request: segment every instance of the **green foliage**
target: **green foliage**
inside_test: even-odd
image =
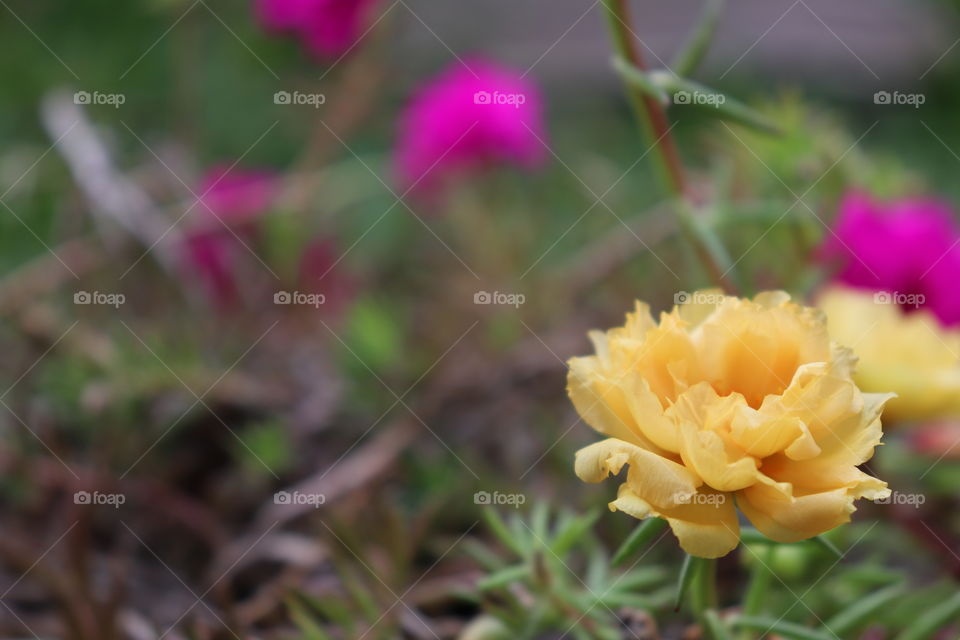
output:
[[[242,440],[242,444],[234,439],[234,454],[249,474],[256,475],[270,474],[268,469],[278,474],[283,473],[290,465],[292,461],[292,445],[289,438],[289,431],[286,424],[278,419],[264,421],[246,426],[238,436]]]
[[[464,596],[480,604],[508,630],[511,638],[524,639],[551,633],[567,633],[578,639],[621,639],[622,617],[629,611],[657,612],[668,609],[671,599],[668,572],[661,567],[636,564],[625,570],[610,569],[610,557],[591,532],[597,513],[576,516],[565,510],[552,512],[546,503],[537,501],[528,514],[518,513],[505,520],[491,507],[484,507],[484,518],[491,533],[507,553],[501,554],[475,542],[468,545],[469,552],[485,570],[485,575],[477,582],[476,591]]]
[[[404,318],[396,310],[371,297],[358,300],[349,313],[342,346],[342,360],[350,369],[358,371],[362,377],[372,372],[378,375],[396,365],[403,348]]]

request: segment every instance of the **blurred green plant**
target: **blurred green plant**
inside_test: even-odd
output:
[[[492,506],[484,507],[484,518],[493,537],[502,547],[502,553],[474,540],[467,541],[468,553],[485,569],[485,574],[477,583],[475,592],[463,594],[500,623],[484,623],[484,634],[474,628],[469,637],[478,640],[538,638],[547,633],[564,633],[581,640],[617,640],[623,637],[624,629],[631,619],[651,619],[657,612],[666,611],[672,603],[673,589],[669,582],[669,572],[661,566],[639,566],[639,562],[626,569],[612,569],[610,556],[591,531],[599,513],[575,515],[569,510],[552,510],[546,502],[537,501],[529,512],[529,525],[521,512],[504,520]]]

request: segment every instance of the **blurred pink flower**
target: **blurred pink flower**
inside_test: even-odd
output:
[[[255,0],[255,12],[260,23],[267,31],[289,33],[299,38],[310,52],[322,58],[334,58],[344,54],[359,40],[368,25],[371,12],[378,0]]]
[[[299,286],[303,292],[324,294],[324,307],[330,314],[336,314],[352,301],[357,291],[358,285],[355,279],[343,269],[337,268],[342,254],[332,238],[321,237],[314,240],[305,248],[301,257],[299,272]]]
[[[910,430],[907,435],[907,443],[913,451],[938,459],[960,460],[960,423],[954,421],[944,420],[923,424]]]
[[[541,95],[536,85],[514,70],[484,60],[470,59],[462,63],[458,61],[419,88],[400,117],[394,159],[394,169],[401,188],[433,193],[451,178],[491,165],[514,164],[526,169],[535,169],[543,164],[547,156],[545,128]]]
[[[195,205],[196,222],[185,236],[186,265],[191,276],[199,277],[217,305],[223,307],[232,306],[239,298],[237,279],[237,263],[245,249],[242,244],[251,240],[256,230],[256,220],[270,209],[278,194],[279,178],[268,171],[232,170],[225,166],[215,166],[201,178],[197,191],[199,202]]]
[[[233,239],[218,233],[207,231],[192,231],[185,236],[186,266],[186,277],[199,279],[216,305],[224,308],[231,307],[239,298],[239,292],[234,273],[235,251]]]
[[[820,251],[821,258],[840,265],[835,279],[852,287],[903,294],[918,294],[923,296],[924,306],[930,310],[946,325],[960,324],[960,296],[956,295],[956,280],[960,272],[960,237],[951,206],[939,200],[916,198],[881,203],[863,192],[852,191],[843,198],[838,216]]]
[[[238,224],[255,219],[270,207],[277,195],[279,184],[277,177],[269,171],[255,170],[231,170],[227,165],[219,165],[212,168],[205,173],[196,192],[201,200],[197,206],[200,210],[200,215],[215,217],[228,224]],[[217,227],[222,226],[213,219]]]

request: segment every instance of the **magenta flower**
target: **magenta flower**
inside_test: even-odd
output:
[[[876,201],[863,192],[850,192],[843,199],[833,229],[821,248],[821,257],[840,266],[835,279],[853,287],[894,293],[922,295],[925,307],[932,311],[944,325],[960,324],[960,296],[956,295],[956,280],[960,272],[960,236],[950,205],[934,199],[904,199],[886,203]]]
[[[353,300],[358,290],[358,282],[339,265],[342,252],[333,239],[325,237],[317,237],[305,247],[300,259],[298,283],[301,291],[322,294],[324,298],[324,308],[329,314],[337,315]]]
[[[242,244],[250,244],[255,234],[257,218],[267,212],[277,197],[279,189],[279,180],[274,174],[264,171],[231,170],[224,166],[216,166],[204,175],[196,192],[199,198],[193,209],[195,223],[185,235],[185,266],[189,276],[198,278],[210,293],[211,297],[218,306],[230,307],[239,299],[237,268],[247,250]]]
[[[483,60],[471,59],[462,63],[458,61],[420,88],[400,117],[394,159],[396,177],[402,189],[414,189],[419,192],[434,192],[452,179],[491,165],[512,164],[528,170],[541,166],[547,157],[546,138],[541,96],[537,87],[516,71]]]
[[[201,199],[197,206],[201,215],[219,218],[229,224],[238,224],[252,220],[266,211],[276,198],[279,186],[277,178],[272,172],[253,170],[232,170],[224,165],[219,165],[208,170],[201,180],[196,192]],[[222,226],[213,219],[213,222],[218,227]]]
[[[299,38],[310,52],[323,59],[336,58],[346,53],[360,38],[369,24],[371,11],[379,0],[255,0],[255,13],[263,28],[271,32],[288,33]]]

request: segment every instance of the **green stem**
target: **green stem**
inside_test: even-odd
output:
[[[769,591],[773,576],[769,568],[772,563],[775,552],[775,545],[768,545],[764,550],[756,554],[745,596],[741,615],[747,617],[756,616],[762,612],[763,603]],[[752,640],[753,634],[750,630],[745,628],[740,635],[741,640]]]
[[[713,559],[707,559],[697,558],[698,566],[691,587],[691,602],[695,617],[703,632],[705,637],[715,640],[722,640],[722,636],[718,636],[714,631],[719,621],[718,615],[714,621],[707,620],[711,611],[716,614],[718,607],[718,600],[716,586],[717,560]]]
[[[642,130],[645,139],[655,146],[658,170],[664,186],[668,194],[680,198],[685,197],[685,175],[674,140],[669,133],[670,129],[664,108],[656,99],[628,86],[627,88],[633,110]],[[630,27],[630,19],[627,7],[627,0],[603,0],[615,49],[618,54],[636,68],[642,71],[646,69],[644,62]]]
[[[664,107],[655,97],[628,83],[626,87],[632,107],[644,137],[652,146],[658,174],[666,193],[676,201],[676,211],[684,233],[715,282],[727,292],[736,293],[735,279],[732,275],[732,264],[721,243],[712,230],[695,217],[693,204],[687,193],[685,172],[674,140],[670,132],[670,128]],[[613,44],[617,54],[642,73],[646,71],[644,60],[636,44],[636,40],[630,26],[630,19],[626,0],[603,0]]]

